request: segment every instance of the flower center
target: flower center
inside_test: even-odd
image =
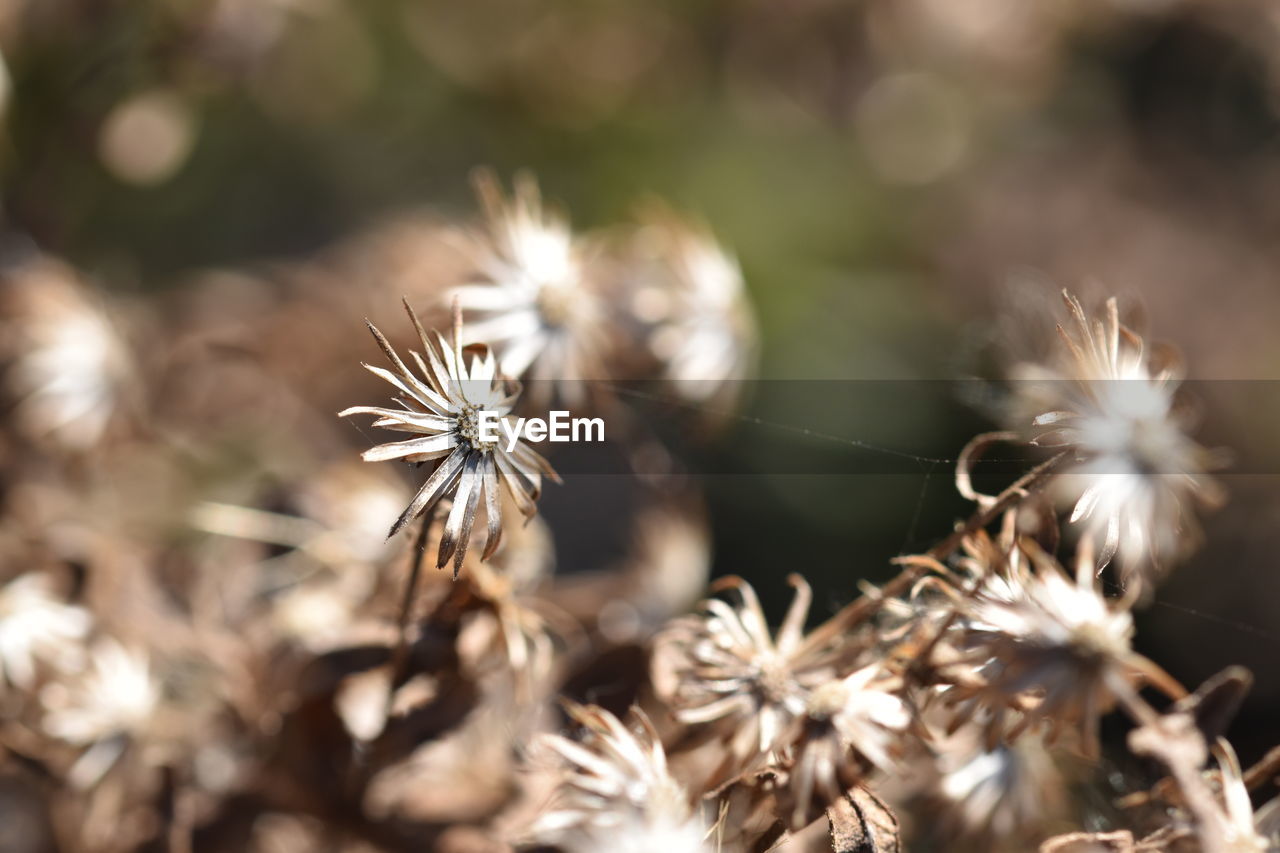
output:
[[[553,283],[549,282],[543,284],[539,289],[536,301],[537,309],[545,324],[549,326],[557,327],[566,325],[570,320],[573,309],[573,301],[576,295],[573,288],[564,283]]]
[[[484,410],[480,407],[468,404],[462,408],[457,417],[457,430],[462,439],[473,449],[483,453],[492,451],[497,442],[481,440],[480,421],[481,414]]]
[[[786,704],[787,700],[795,693],[795,683],[786,660],[770,655],[758,664],[758,682],[760,690],[767,700],[777,704]]]

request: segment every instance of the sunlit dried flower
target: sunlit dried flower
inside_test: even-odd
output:
[[[530,834],[542,842],[555,844],[575,853],[600,850],[647,851],[661,850],[676,853],[710,853],[706,842],[707,828],[692,807],[690,796],[668,771],[665,753],[649,721],[638,711],[633,712],[634,725],[631,729],[602,708],[570,704],[567,711],[583,731],[580,741],[556,735],[544,735],[539,743],[563,761],[563,774],[554,793],[550,810],[538,817]]]
[[[7,322],[0,325],[12,363],[6,375],[11,392],[18,400],[16,422],[30,438],[49,439],[66,448],[81,450],[94,445],[103,434],[120,399],[122,385],[129,369],[126,350],[107,316],[86,294],[69,267],[43,258],[6,273],[0,293]]]
[[[374,425],[422,437],[377,446],[363,453],[365,461],[400,459],[415,463],[434,462],[432,472],[389,531],[392,536],[413,519],[432,511],[444,497],[453,498],[438,550],[437,567],[443,567],[453,557],[455,577],[462,565],[482,494],[487,522],[487,537],[482,559],[488,559],[499,546],[502,534],[500,482],[526,519],[534,515],[543,475],[556,478],[554,471],[542,457],[520,440],[510,452],[504,443],[484,441],[479,426],[489,412],[501,420],[509,414],[519,394],[519,386],[500,376],[493,354],[485,345],[459,346],[460,329],[456,329],[452,346],[437,332],[434,344],[406,301],[405,307],[426,352],[426,361],[418,352],[411,352],[425,382],[413,374],[374,325],[369,328],[396,371],[365,365],[368,369],[398,389],[398,409],[363,406],[350,407],[339,414],[343,417],[362,413],[378,415]]]
[[[833,680],[814,689],[807,698],[801,733],[790,770],[794,800],[793,827],[804,825],[815,791],[826,805],[840,798],[857,780],[860,768],[854,761],[855,755],[883,771],[891,768],[893,746],[911,721],[911,715],[905,703],[895,692],[901,688],[901,680],[883,671],[879,664],[870,664],[842,679]]]
[[[1074,323],[1069,331],[1058,326],[1068,356],[1060,368],[1023,368],[1019,385],[1028,407],[1034,407],[1035,444],[1070,447],[1077,455],[1077,463],[1060,478],[1061,491],[1074,502],[1070,522],[1082,524],[1098,550],[1099,567],[1105,566],[1118,552],[1126,574],[1140,579],[1143,568],[1158,567],[1178,553],[1194,527],[1190,504],[1212,504],[1218,500],[1218,486],[1205,474],[1211,455],[1187,436],[1173,398],[1179,383],[1171,367],[1157,365],[1140,337],[1120,323],[1116,299],[1107,300],[1105,320],[1090,321],[1076,297],[1063,293]]]
[[[29,688],[35,682],[37,661],[42,661],[62,670],[73,669],[82,659],[82,642],[90,626],[90,615],[85,609],[60,602],[52,593],[49,576],[39,573],[28,573],[15,578],[0,590],[0,690],[6,681],[19,688]]]
[[[1037,554],[1036,572],[1026,571],[1015,577],[994,575],[963,605],[962,638],[956,645],[966,650],[966,657],[950,669],[959,680],[950,693],[990,712],[991,747],[999,737],[1014,738],[1030,724],[1044,722],[1057,731],[1071,726],[1079,730],[1086,752],[1096,753],[1099,717],[1113,705],[1113,687],[1119,678],[1127,683],[1149,682],[1177,698],[1184,691],[1162,669],[1130,648],[1134,624],[1124,601],[1105,598],[1094,586],[1088,550],[1083,550],[1074,582],[1047,555]],[[1005,718],[1011,713],[1022,718],[1012,723]]]
[[[775,638],[771,635],[758,599],[750,585],[738,578],[725,579],[721,584],[738,590],[742,601],[735,607],[714,598],[702,603],[704,614],[677,619],[656,638],[655,666],[671,666],[670,700],[678,720],[686,724],[714,723],[721,728],[732,758],[744,768],[754,760],[764,760],[779,744],[780,738],[807,709],[812,690],[837,679],[845,650],[841,639],[815,633],[806,638],[803,629],[812,595],[809,585],[796,574],[789,578],[797,593]],[[656,672],[655,679],[661,689],[665,679]]]
[[[582,396],[580,380],[599,378],[600,354],[607,339],[602,307],[586,276],[584,252],[565,221],[544,209],[536,182],[530,175],[516,175],[513,197],[507,200],[493,175],[484,171],[477,178],[477,189],[487,217],[487,230],[472,240],[472,252],[479,279],[451,290],[448,301],[457,300],[464,311],[480,318],[464,332],[463,343],[489,342],[496,349],[502,374],[532,382],[531,393],[540,400],[548,398],[552,384],[564,400],[575,403]]]
[[[754,322],[746,302],[741,270],[736,260],[726,253],[706,230],[683,222],[666,212],[655,217],[638,231],[634,241],[641,261],[630,301],[631,313],[646,327],[646,345],[677,393],[693,402],[705,402],[745,375],[754,344]]]
[[[48,734],[76,745],[86,745],[122,734],[132,734],[142,731],[149,723],[160,699],[160,689],[153,676],[147,655],[141,651],[128,649],[112,638],[102,638],[90,649],[90,664],[87,670],[66,683],[48,685],[41,695],[46,712],[42,726]]]

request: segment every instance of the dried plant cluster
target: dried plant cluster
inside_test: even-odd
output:
[[[1280,759],[1243,771],[1222,732],[1248,676],[1233,669],[1193,693],[1134,648],[1134,611],[1195,540],[1195,511],[1219,500],[1210,454],[1194,442],[1180,413],[1177,369],[1122,323],[1114,300],[1095,314],[1067,295],[1057,362],[1011,366],[1020,397],[1011,430],[979,436],[960,454],[955,481],[974,511],[927,552],[898,558],[899,575],[811,626],[812,588],[798,573],[782,624],[772,629],[755,589],[739,578],[720,578],[702,603],[710,556],[692,482],[652,463],[656,439],[637,427],[619,432],[646,489],[632,519],[630,554],[613,564],[559,574],[538,502],[552,466],[528,445],[493,445],[476,432],[481,412],[500,416],[557,401],[629,424],[616,388],[636,379],[659,381],[683,403],[729,405],[751,361],[753,330],[737,265],[704,231],[663,210],[633,226],[580,236],[544,206],[531,178],[518,179],[511,199],[485,176],[479,225],[410,221],[377,230],[317,261],[262,273],[217,272],[160,308],[97,300],[72,269],[42,257],[24,258],[4,271],[5,514],[0,534],[0,849],[17,851],[426,850],[700,851],[960,849],[1026,851],[1263,851],[1280,849],[1280,799],[1270,799]],[[1075,801],[1110,749],[1099,722],[1113,712],[1131,721],[1126,747],[1154,772],[1104,815]],[[1040,460],[997,495],[974,488],[973,461],[996,442],[1043,448]],[[376,393],[354,367],[371,348],[349,332],[360,306],[379,319],[372,334],[388,365],[368,369],[392,388],[390,405],[349,405]],[[391,287],[404,291],[415,342],[399,346],[382,333]],[[354,427],[363,415],[403,436],[386,443]],[[257,306],[252,318],[228,317],[215,293]]]

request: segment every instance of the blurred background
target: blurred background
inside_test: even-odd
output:
[[[816,617],[852,598],[858,579],[885,579],[890,558],[938,540],[968,509],[952,487],[953,459],[973,433],[998,425],[996,413],[942,383],[921,383],[897,405],[857,406],[811,393],[796,405],[791,380],[928,380],[997,374],[1002,351],[1051,343],[1051,331],[1023,320],[1058,316],[1057,290],[1067,286],[1093,301],[1115,291],[1150,336],[1176,344],[1198,386],[1204,444],[1229,447],[1250,465],[1224,475],[1230,503],[1206,521],[1205,546],[1172,576],[1139,622],[1138,647],[1190,685],[1234,661],[1251,667],[1259,681],[1232,733],[1246,765],[1280,735],[1280,571],[1280,494],[1277,396],[1220,380],[1275,380],[1280,361],[1280,7],[1253,0],[489,0],[363,3],[340,0],[153,0],[147,3],[6,0],[1,4],[0,177],[6,264],[37,251],[62,260],[90,290],[114,302],[173,419],[196,411],[219,438],[191,451],[201,474],[178,485],[150,452],[110,451],[113,482],[112,522],[141,549],[185,533],[148,527],[147,509],[208,499],[259,500],[298,466],[353,457],[366,438],[330,412],[383,395],[356,363],[374,356],[362,319],[402,325],[397,299],[450,274],[431,223],[475,217],[470,173],[487,164],[504,178],[528,168],[578,229],[607,228],[656,196],[704,221],[740,261],[761,334],[758,378],[737,418],[700,449],[716,574],[740,573],[754,582],[775,618],[789,600],[784,574],[800,570],[816,584]],[[543,504],[556,536],[616,506],[598,483],[590,512],[553,488]],[[560,548],[558,572],[587,571],[611,555],[588,535]],[[302,389],[303,407],[243,377],[267,365]],[[13,499],[7,505],[52,524],[58,510]],[[909,454],[888,466],[865,443]],[[768,457],[800,454],[796,471]]]

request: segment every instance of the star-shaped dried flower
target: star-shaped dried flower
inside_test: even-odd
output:
[[[811,691],[842,676],[848,651],[842,637],[829,637],[819,631],[806,636],[803,629],[812,596],[809,585],[797,574],[789,579],[797,591],[777,636],[771,636],[759,600],[751,586],[737,577],[722,579],[718,585],[737,589],[742,602],[735,607],[715,598],[702,602],[704,613],[675,620],[655,640],[655,683],[673,707],[677,719],[684,724],[711,724],[719,730],[728,748],[727,764],[715,774],[721,783],[767,759],[806,711]]]
[[[461,318],[456,314],[452,345],[438,331],[433,342],[406,301],[405,307],[422,344],[426,359],[416,351],[410,352],[424,379],[412,373],[376,326],[368,326],[395,370],[366,365],[369,370],[396,388],[398,409],[366,406],[350,407],[339,414],[343,417],[361,413],[379,416],[373,425],[418,436],[414,438],[375,446],[362,454],[366,461],[401,459],[414,463],[433,463],[431,473],[393,525],[389,535],[394,535],[413,519],[430,512],[447,497],[452,499],[438,550],[437,567],[442,568],[453,558],[455,578],[463,563],[482,496],[487,524],[487,538],[481,559],[488,559],[498,548],[502,536],[500,483],[526,519],[534,515],[543,475],[559,480],[547,461],[519,439],[509,451],[502,441],[486,441],[481,426],[491,413],[499,422],[509,414],[519,395],[519,385],[501,376],[493,353],[484,345],[461,346]]]

